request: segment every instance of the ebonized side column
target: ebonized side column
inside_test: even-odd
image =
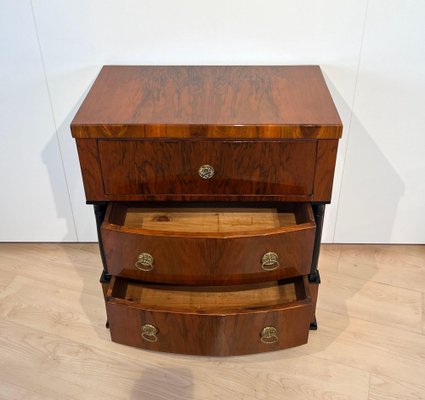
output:
[[[100,278],[100,282],[102,285],[104,295],[106,295],[107,288],[110,281],[111,277],[108,272],[107,267],[105,255],[100,230],[103,221],[106,213],[108,202],[100,202],[93,204],[96,221],[98,240],[101,258],[103,266],[103,270]]]
[[[318,263],[320,252],[321,240],[323,228],[323,224],[325,211],[325,203],[317,203],[312,205],[312,207],[316,225],[316,229],[314,246],[313,251],[311,269],[308,278],[310,285],[310,290],[312,295],[313,303],[313,309],[315,313],[317,299],[318,293],[318,287],[320,283],[320,275],[318,269]],[[315,314],[310,325],[310,330],[317,330],[317,322]]]

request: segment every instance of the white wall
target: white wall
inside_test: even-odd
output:
[[[30,2],[28,1],[0,0],[0,181],[0,240],[15,241],[77,241],[77,235],[74,224],[53,114]]]
[[[0,178],[2,182],[0,240],[17,241],[31,240],[48,241],[96,241],[93,212],[85,203],[76,150],[69,129],[69,123],[100,68],[104,64],[320,64],[346,128],[340,144],[332,205],[327,208],[324,236],[326,242],[425,242],[425,158],[421,156],[425,143],[422,93],[425,89],[425,3],[420,0],[323,0],[215,1],[132,0],[72,0],[58,2],[53,0],[0,0],[1,62],[1,111],[3,115],[0,136]]]

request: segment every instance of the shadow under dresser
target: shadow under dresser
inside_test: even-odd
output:
[[[342,132],[342,124],[318,66],[104,66],[93,84],[71,125],[72,136],[76,139],[87,203],[94,205],[103,267],[101,278],[111,339],[116,342],[152,350],[187,354],[228,356],[278,350],[307,343],[309,330],[317,328],[315,313],[320,278],[317,267],[325,205],[330,202],[338,142]]]

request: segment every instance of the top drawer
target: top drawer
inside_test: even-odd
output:
[[[141,201],[146,200],[199,201],[257,201],[330,202],[338,141],[342,132],[342,125],[319,66],[104,66],[71,124],[72,135],[76,138],[87,201]],[[209,180],[199,176],[199,168],[210,165],[214,170],[214,174]],[[207,167],[201,170],[211,174],[212,170]]]
[[[289,195],[308,196],[312,195],[315,172],[316,152],[317,142],[312,140],[286,141],[155,141],[133,140],[99,140],[98,147],[105,195],[212,195]]]

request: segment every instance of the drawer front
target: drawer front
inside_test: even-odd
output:
[[[313,191],[317,142],[312,140],[284,141],[187,141],[100,140],[98,144],[105,194],[110,195],[224,195],[281,195],[310,196]]]
[[[226,232],[208,236],[204,233],[160,232],[144,230],[137,230],[115,225],[111,213],[112,207],[121,207],[121,204],[111,205],[101,229],[102,238],[109,274],[147,281],[187,284],[193,283],[202,284],[224,284],[258,282],[309,274],[310,270],[315,231],[314,219],[309,204],[294,204],[300,224],[261,232],[237,233]]]
[[[302,299],[285,304],[278,304],[266,307],[257,307],[253,306],[251,310],[241,307],[241,311],[232,311],[220,310],[213,312],[209,310],[202,310],[202,304],[196,304],[199,309],[187,310],[176,310],[158,309],[154,306],[145,306],[135,303],[120,303],[115,297],[109,297],[106,304],[109,325],[112,340],[119,343],[151,350],[175,353],[198,355],[225,356],[248,354],[278,350],[301,345],[307,343],[311,316],[311,300],[304,294]],[[302,292],[305,288],[297,287],[298,292]]]

